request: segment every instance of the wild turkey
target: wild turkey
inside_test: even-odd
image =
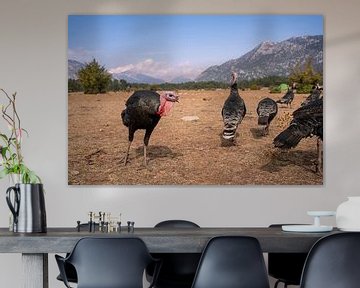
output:
[[[297,146],[301,139],[308,137],[316,136],[318,137],[317,146],[317,150],[318,158],[316,170],[321,172],[320,170],[322,159],[322,146],[319,140],[323,141],[323,99],[322,98],[315,100],[306,105],[299,108],[293,112],[293,119],[291,122],[289,127],[287,128],[276,137],[273,142],[276,147],[283,149],[289,149]]]
[[[281,104],[285,104],[291,108],[291,104],[294,98],[294,91],[296,88],[296,84],[294,83],[293,82],[292,87],[289,87],[287,92],[282,98],[275,102]]]
[[[321,97],[322,87],[319,86],[319,84],[317,84],[312,87],[312,91],[311,93],[304,101],[301,105],[302,106],[304,106],[308,104],[313,101],[317,100]]]
[[[128,137],[129,141],[124,163],[127,164],[131,144],[133,140],[135,131],[139,129],[145,129],[144,144],[144,163],[147,167],[147,148],[151,134],[162,116],[166,116],[172,108],[174,102],[178,102],[179,96],[172,92],[164,92],[160,94],[154,91],[146,90],[141,90],[133,93],[128,99],[126,103],[126,108],[122,111],[121,116],[123,124],[128,128]]]
[[[277,104],[273,99],[269,98],[263,98],[258,104],[257,110],[258,118],[258,125],[265,126],[263,131],[263,135],[268,135],[269,131],[269,126],[271,122],[277,114],[278,110],[278,108]]]
[[[237,81],[237,74],[234,72],[232,72],[231,89],[230,94],[226,100],[222,109],[222,115],[224,124],[224,128],[222,137],[227,140],[233,140],[238,126],[243,119],[246,113],[246,109],[245,104],[243,100],[240,96],[238,92]]]

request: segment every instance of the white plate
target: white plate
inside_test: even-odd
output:
[[[332,231],[333,227],[331,226],[326,226],[322,225],[318,226],[312,225],[282,225],[282,229],[283,231],[292,232],[327,232]]]
[[[309,211],[306,213],[310,216],[335,216],[336,214],[336,212],[334,211]]]
[[[339,230],[349,232],[360,232],[360,228],[359,227],[357,228],[338,228]]]

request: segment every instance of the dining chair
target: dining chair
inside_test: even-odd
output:
[[[307,253],[268,253],[268,275],[278,280],[274,283],[274,288],[277,288],[280,283],[283,283],[284,287],[285,288],[289,285],[300,285],[300,281],[302,272],[307,255]],[[273,228],[277,228],[288,224],[273,224],[268,227]]]
[[[69,263],[74,266],[77,274],[77,288],[91,288],[95,287],[108,288],[143,288],[143,275],[145,270],[148,265],[154,262],[158,263],[155,268],[154,277],[154,282],[160,267],[160,262],[154,259],[150,254],[144,242],[138,238],[110,238],[106,237],[96,238],[89,237],[80,239],[76,244],[69,256],[65,258],[56,254],[55,256],[61,276],[66,287],[70,287],[65,270],[65,263]],[[152,282],[149,287],[154,287]]]
[[[356,288],[360,287],[360,232],[346,232],[344,233],[338,233],[323,237],[314,244],[310,251],[303,270],[300,288]]]
[[[64,264],[65,272],[68,282],[75,283],[77,283],[77,274],[75,269],[74,266],[69,263],[65,262]],[[89,229],[89,224],[87,223],[84,223],[80,224],[80,229]],[[63,280],[61,274],[60,274],[55,278],[58,280],[63,282]],[[99,229],[99,224],[97,223],[95,223],[95,229]],[[69,253],[67,253],[66,256],[67,258],[69,255]]]
[[[249,236],[221,236],[210,239],[202,254],[192,287],[193,288],[269,288],[269,283],[265,264],[261,248],[257,239]]]
[[[190,288],[192,284],[196,271],[201,255],[200,253],[157,253],[152,255],[158,259],[161,259],[162,265],[154,287],[159,288]],[[196,229],[201,227],[195,223],[187,220],[166,220],[156,224],[154,229],[159,229],[168,228],[172,229],[181,228],[192,228]],[[148,280],[152,279],[154,267],[151,264],[147,270],[147,278]]]

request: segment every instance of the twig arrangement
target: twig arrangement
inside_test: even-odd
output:
[[[7,105],[0,105],[1,109],[1,116],[5,121],[9,129],[9,135],[0,131],[0,138],[2,142],[2,146],[0,143],[0,167],[4,168],[0,172],[0,179],[8,175],[17,174],[21,177],[20,181],[23,183],[40,183],[41,181],[39,177],[24,164],[21,148],[22,140],[24,133],[28,136],[28,132],[25,129],[21,127],[21,121],[16,108],[16,93],[9,95],[5,90],[0,88],[0,90],[7,100]]]

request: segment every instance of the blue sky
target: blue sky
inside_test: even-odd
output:
[[[180,75],[192,78],[209,66],[219,64],[241,56],[252,49],[263,41],[271,41],[276,42],[285,40],[291,37],[307,35],[323,35],[323,17],[319,15],[70,15],[68,19],[68,58],[83,62],[88,62],[94,58],[113,73],[129,70],[168,80]]]

